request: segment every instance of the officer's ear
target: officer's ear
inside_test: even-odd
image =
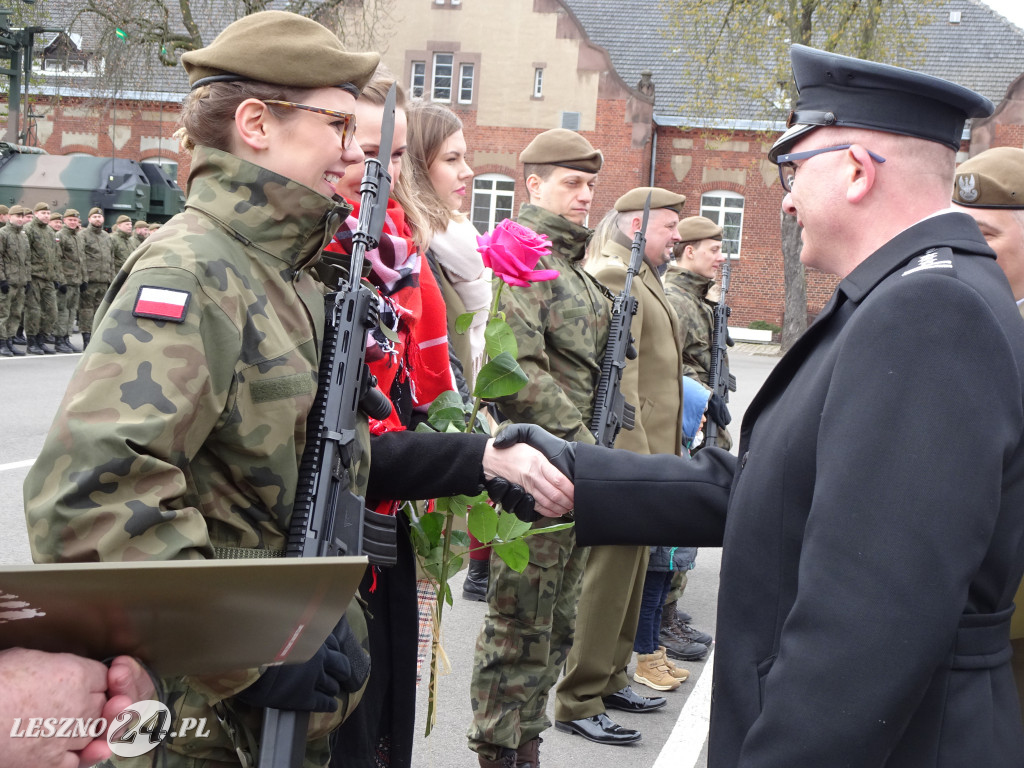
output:
[[[848,174],[847,191],[846,195],[849,203],[858,203],[862,201],[875,184],[877,166],[866,148],[858,144],[854,144],[844,153],[846,161],[844,172]]]

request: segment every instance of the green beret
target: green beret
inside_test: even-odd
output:
[[[79,211],[72,208],[67,208],[64,213],[64,218],[72,217],[76,218],[80,216]]]
[[[62,220],[64,216],[63,215],[62,213],[58,212],[52,212],[51,215],[50,219],[51,221],[58,220]]]
[[[10,209],[5,205],[0,204],[0,215],[6,215],[10,213]]]
[[[380,57],[378,53],[353,53],[345,50],[337,36],[318,22],[297,14],[281,11],[264,11],[240,18],[228,26],[205,48],[185,53],[181,58],[192,88],[218,81],[256,81],[297,88],[318,88],[351,85],[361,91],[376,70]]]
[[[957,168],[952,199],[954,203],[967,207],[1024,209],[1024,149],[1011,147],[997,147],[985,151],[967,160]]]
[[[98,207],[94,207],[90,209],[89,214],[90,217],[96,214],[100,214],[103,215],[104,213],[102,209]]]
[[[144,221],[143,220],[139,220],[134,223],[134,228],[148,228],[148,224]]]
[[[48,204],[44,202],[38,202],[34,207],[34,212],[46,211],[50,210]]]
[[[20,205],[15,205],[10,208],[9,215],[28,215],[32,213],[27,207]]]
[[[692,216],[683,219],[678,223],[677,230],[683,243],[692,242],[708,239],[722,240],[723,227],[702,216]]]
[[[602,153],[594,148],[583,136],[571,130],[558,128],[546,131],[535,137],[520,154],[519,160],[525,164],[542,164],[559,166],[590,173],[599,173],[603,163]]]
[[[151,232],[156,230],[160,228],[161,224],[159,223],[150,223],[148,228],[152,231]]]
[[[650,210],[666,208],[681,214],[683,204],[686,199],[685,195],[674,193],[663,188],[655,187],[640,187],[632,190],[621,196],[614,204],[615,210],[619,212],[640,211],[644,209],[648,195],[650,194]]]
[[[115,220],[115,225],[119,225],[122,223],[131,223],[130,217],[122,214]]]

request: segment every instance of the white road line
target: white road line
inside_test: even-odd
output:
[[[697,763],[708,737],[714,658],[714,650],[712,650],[703,666],[700,676],[678,717],[677,722],[652,768],[693,768]]]
[[[19,469],[31,466],[35,460],[27,460],[23,461],[4,464],[0,464],[0,471]]]

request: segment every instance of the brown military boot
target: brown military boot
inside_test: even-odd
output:
[[[676,666],[670,658],[668,658],[665,646],[659,646],[659,652],[664,659],[667,669],[671,675],[681,682],[685,682],[688,678],[690,674],[688,670]]]
[[[499,748],[499,758],[496,760],[491,760],[478,753],[479,764],[480,768],[516,768],[517,762],[517,754],[515,750],[504,748]]]
[[[539,736],[525,743],[517,748],[516,753],[516,768],[540,768],[539,753],[539,748],[541,740]]]
[[[654,653],[637,655],[637,665],[633,676],[634,680],[655,690],[662,691],[669,691],[674,690],[680,686],[680,681],[669,673],[663,651],[659,650]]]

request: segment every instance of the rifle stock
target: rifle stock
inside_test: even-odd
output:
[[[613,300],[609,333],[594,403],[594,409],[590,427],[598,445],[612,448],[620,428],[633,429],[635,425],[635,407],[626,402],[621,390],[621,381],[627,358],[635,360],[636,354],[630,332],[632,319],[637,310],[638,302],[631,294],[632,283],[642,264],[646,240],[645,234],[650,210],[650,193],[645,205],[641,227],[634,235],[624,288]]]
[[[364,498],[353,493],[353,474],[357,448],[356,433],[360,409],[377,418],[387,418],[392,404],[376,388],[376,382],[365,366],[367,334],[378,322],[376,298],[361,281],[365,252],[377,247],[382,233],[391,178],[380,157],[390,158],[394,124],[395,90],[393,85],[386,100],[378,158],[368,158],[360,189],[360,216],[353,243],[348,275],[338,289],[325,297],[325,323],[316,398],[307,419],[306,440],[286,548],[286,557],[303,557],[345,555],[366,555],[371,565],[393,565],[397,559],[397,517],[367,510]],[[264,713],[259,768],[297,768],[302,764],[310,713],[267,708]]]

